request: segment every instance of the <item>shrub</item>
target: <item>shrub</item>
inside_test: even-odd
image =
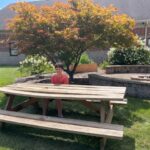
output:
[[[99,65],[101,69],[105,69],[108,65],[109,67],[109,63],[108,60],[105,60]]]
[[[89,57],[87,53],[83,53],[81,56],[79,64],[89,64],[93,62]]]
[[[19,70],[22,72],[24,72],[28,74],[28,75],[32,75],[39,74],[47,72],[52,72],[54,70],[54,66],[50,63],[48,62],[46,57],[42,56],[41,56],[37,54],[38,55],[31,55],[27,56],[25,60],[21,62],[20,61],[20,66]]]
[[[128,48],[117,49],[113,48],[108,52],[108,62],[112,65],[143,65],[150,64],[150,52],[149,48],[145,46],[142,44],[139,46],[135,46]]]

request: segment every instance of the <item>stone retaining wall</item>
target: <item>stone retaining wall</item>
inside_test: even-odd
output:
[[[51,78],[53,74],[44,74],[46,75],[42,74],[44,75],[35,75],[27,77],[22,78],[18,78],[15,82],[16,83],[50,83]],[[77,84],[88,85],[89,84],[89,80],[88,77],[75,77],[73,82],[70,84]]]
[[[93,85],[110,86],[123,86],[127,87],[127,89],[126,96],[130,96],[142,98],[150,98],[150,83],[146,83],[138,81],[134,81],[126,79],[121,79],[109,77],[104,76],[97,74],[89,74],[89,83]]]
[[[119,73],[150,73],[150,65],[114,65],[106,67],[106,74]]]

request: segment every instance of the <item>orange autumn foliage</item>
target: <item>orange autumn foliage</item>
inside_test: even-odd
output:
[[[37,7],[29,3],[23,2],[15,4],[11,8],[16,12],[16,16],[13,18],[9,24],[9,28],[11,29],[12,33],[11,39],[16,40],[20,50],[27,54],[42,54],[46,56],[53,62],[60,60],[64,62],[66,66],[68,74],[74,72],[77,65],[80,59],[81,54],[88,49],[94,47],[98,47],[102,48],[107,49],[111,47],[127,47],[136,44],[137,39],[132,31],[135,25],[134,20],[128,16],[124,14],[119,14],[116,8],[111,5],[107,7],[103,7],[95,3],[91,0],[68,0],[68,4],[62,3],[56,3],[51,6],[47,6]],[[69,70],[69,65],[74,64],[74,70]]]

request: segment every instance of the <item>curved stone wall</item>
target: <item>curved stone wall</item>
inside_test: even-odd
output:
[[[126,96],[130,96],[142,98],[150,98],[150,82],[145,82],[135,81],[127,79],[121,79],[109,77],[103,76],[99,74],[89,74],[89,83],[93,85],[110,86],[123,86],[127,87],[127,89]]]
[[[105,70],[107,74],[118,73],[150,73],[150,65],[113,65],[106,67],[106,68]]]

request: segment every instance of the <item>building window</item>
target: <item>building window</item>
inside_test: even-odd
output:
[[[16,42],[10,42],[9,45],[9,50],[10,56],[18,56],[19,54],[18,48],[17,47],[15,43]]]

